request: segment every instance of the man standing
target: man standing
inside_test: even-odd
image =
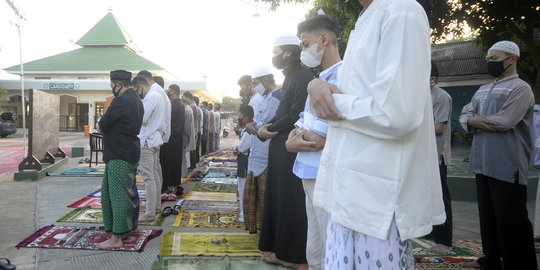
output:
[[[253,143],[254,135],[248,133],[246,129],[246,125],[252,122],[254,114],[253,108],[248,105],[246,106],[241,106],[239,110],[239,115],[238,117],[241,128],[240,135],[239,133],[240,140],[235,152],[237,156],[237,163],[238,197],[240,208],[239,221],[244,223],[244,210],[243,206],[244,202],[244,194],[248,164],[249,152],[251,147]]]
[[[476,174],[476,181],[482,245],[485,256],[476,261],[483,269],[516,269],[525,270],[537,268],[532,226],[529,220],[526,205],[528,170],[531,147],[531,130],[534,101],[534,96],[530,86],[517,76],[517,64],[520,54],[518,46],[512,41],[501,41],[496,43],[489,49],[486,57],[488,72],[496,79],[491,83],[481,86],[472,99],[463,109],[459,122],[465,130],[474,132],[473,142],[469,164],[469,170]]]
[[[431,75],[430,82],[435,130],[440,177],[441,181],[443,200],[446,217],[446,221],[440,225],[433,226],[433,230],[427,237],[433,239],[436,244],[428,250],[435,253],[446,253],[452,250],[452,238],[453,234],[451,202],[451,197],[447,182],[447,165],[451,160],[451,144],[450,137],[451,127],[450,127],[452,111],[452,98],[446,91],[437,86],[437,82],[439,74],[437,66],[432,61],[431,66]]]
[[[350,35],[337,86],[315,79],[309,84],[310,104],[319,118],[330,120],[326,142],[321,158],[314,195],[314,204],[323,208],[329,213],[325,255],[325,269],[414,269],[411,239],[429,234],[433,225],[444,223],[445,216],[442,198],[429,82],[430,72],[430,28],[424,9],[415,0],[358,0],[364,9]]]
[[[313,74],[299,63],[301,51],[299,38],[295,35],[287,34],[275,38],[272,62],[276,68],[282,70],[285,77],[282,89],[283,97],[275,116],[270,123],[263,126],[258,132],[258,136],[264,139],[271,139],[269,148],[268,169],[268,179],[265,194],[264,210],[259,245],[260,250],[266,252],[262,259],[268,262],[275,262],[275,258],[280,262],[299,264],[307,267],[306,252],[307,222],[305,196],[301,180],[293,172],[293,165],[296,158],[296,153],[288,153],[285,147],[285,142],[304,108],[307,95],[307,85],[313,78]]]
[[[248,159],[248,163],[246,180],[244,192],[244,220],[245,228],[252,234],[256,233],[258,229],[261,229],[264,204],[265,191],[267,179],[268,155],[270,141],[255,137],[253,140]],[[256,135],[259,129],[273,119],[279,106],[282,95],[275,83],[274,77],[270,68],[265,66],[261,66],[254,69],[251,76],[256,85],[260,84],[264,86],[263,100],[259,107],[259,112],[254,113],[254,121],[246,125],[246,131],[251,134]]]
[[[200,141],[198,139],[200,127],[200,119],[202,118],[202,114],[203,113],[199,114],[199,109],[196,104],[194,98],[194,97],[191,92],[187,91],[183,93],[183,98],[191,108],[193,114],[194,134],[193,150],[191,150],[190,155],[190,169],[194,169],[197,163],[197,156],[196,152],[198,148],[198,147],[197,143]]]
[[[182,178],[186,176],[188,172],[188,168],[190,165],[190,152],[193,148],[194,144],[194,122],[193,124],[194,118],[193,111],[185,99],[182,99],[185,109],[185,120],[183,140],[182,164]]]
[[[199,118],[199,123],[197,131],[196,129],[197,134],[196,151],[196,162],[197,164],[200,160],[200,156],[204,154],[201,153],[201,146],[202,140],[201,135],[202,137],[202,131],[204,122],[203,117],[203,111],[201,107],[199,106],[200,101],[198,97],[194,95],[194,101],[197,108],[198,112],[197,114]]]
[[[182,144],[184,131],[185,115],[185,108],[179,97],[180,93],[179,85],[171,84],[167,92],[168,96],[171,102],[171,133],[168,142],[163,144],[160,151],[160,162],[163,174],[163,183],[161,191],[162,194],[168,191],[174,191],[174,188],[181,185],[182,172]]]
[[[215,130],[216,125],[215,124],[215,119],[213,110],[213,106],[212,104],[208,104],[208,113],[209,117],[208,124],[208,139],[207,144],[208,153],[210,153],[214,152]]]
[[[313,270],[322,269],[324,258],[324,246],[326,234],[327,214],[324,210],[313,205],[313,194],[322,151],[326,138],[328,126],[325,121],[316,117],[309,109],[309,96],[308,96],[304,110],[300,115],[300,119],[295,124],[296,128],[290,133],[286,145],[288,152],[298,152],[293,168],[294,174],[301,178],[305,194],[306,213],[308,220],[308,225],[306,251],[306,256],[309,268]],[[320,15],[298,24],[298,31],[302,45],[301,62],[308,67],[323,67],[319,77],[322,80],[335,85],[342,65],[338,47],[338,26],[329,16]]]
[[[214,122],[215,126],[214,141],[214,150],[217,151],[219,150],[220,141],[221,133],[221,121],[220,108],[220,104],[215,104],[214,107]]]
[[[104,176],[102,182],[101,199],[105,231],[112,234],[111,238],[96,245],[101,249],[123,247],[122,237],[136,229],[138,222],[138,208],[139,200],[135,182],[135,175],[136,165],[139,160],[140,142],[137,136],[140,131],[143,119],[143,105],[136,93],[131,87],[131,73],[124,70],[110,71],[110,83],[114,97],[108,109],[99,122],[100,131],[103,135],[104,150],[103,159],[106,164]]]
[[[163,133],[165,122],[163,111],[165,110],[163,101],[158,93],[154,91],[150,91],[150,87],[147,80],[144,77],[138,76],[133,79],[133,86],[141,98],[144,106],[144,115],[141,129],[139,135],[141,149],[139,167],[144,181],[146,194],[146,208],[145,213],[140,219],[140,221],[152,221],[156,219],[156,214],[160,213],[161,201],[161,189],[162,183],[159,174],[161,167],[159,161],[159,151],[160,147],[163,143]]]
[[[204,101],[201,104],[202,113],[203,119],[201,139],[201,155],[203,156],[207,154],[208,130],[208,109],[207,111],[208,102]]]

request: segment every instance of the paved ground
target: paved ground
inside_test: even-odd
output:
[[[56,220],[70,211],[66,206],[78,199],[97,189],[101,182],[101,178],[85,177],[76,178],[66,177],[47,177],[35,182],[26,181],[14,183],[12,174],[5,174],[0,177],[0,257],[8,257],[17,265],[17,269],[38,269],[42,270],[57,269],[149,269],[152,263],[157,259],[161,238],[150,241],[142,253],[124,252],[89,251],[42,249],[17,249],[13,247],[20,241],[32,233],[38,228],[55,223]],[[456,201],[452,202],[454,217],[454,239],[480,239],[479,231],[477,207],[474,201]],[[61,135],[61,144],[67,146],[87,140],[81,133],[70,133]],[[0,150],[18,146],[16,136],[9,140],[1,139]],[[167,218],[162,226],[164,232],[171,230],[174,217]],[[534,220],[534,197],[530,197],[528,203],[531,220]],[[223,141],[223,146],[232,146],[238,138],[232,137]],[[63,168],[75,167],[80,157],[69,161]],[[10,158],[9,154],[2,157],[0,153],[0,164],[4,164],[6,158]],[[462,156],[454,154],[455,162],[461,162]],[[466,149],[460,152],[465,153]],[[194,229],[200,231],[204,229]]]

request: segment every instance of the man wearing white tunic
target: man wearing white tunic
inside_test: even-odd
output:
[[[325,257],[325,269],[414,269],[411,239],[428,234],[434,225],[445,222],[438,164],[429,81],[430,75],[430,30],[427,17],[422,7],[414,0],[359,0],[364,9],[350,35],[337,87],[320,80],[313,80],[308,87],[310,103],[318,117],[329,120],[329,127],[325,146],[321,158],[314,195],[314,204],[323,208],[329,212]]]

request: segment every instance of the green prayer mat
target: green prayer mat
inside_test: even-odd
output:
[[[179,256],[187,255],[190,256],[240,256],[260,256],[258,249],[258,236],[254,234],[252,235],[245,233],[182,233],[171,231],[163,235],[160,252],[160,257]]]
[[[194,186],[193,191],[208,192],[215,192],[232,193],[236,193],[238,188],[237,185],[231,184],[211,183],[198,183]]]
[[[185,258],[176,258],[171,257],[167,258],[162,258],[154,262],[152,266],[152,270],[229,270],[274,270],[297,269],[295,268],[289,268],[265,263],[260,260],[237,258],[233,258],[225,257],[217,259]]]
[[[67,169],[62,172],[57,174],[53,173],[50,173],[47,175],[52,176],[56,176],[71,177],[75,176],[84,177],[103,177],[105,169],[104,167],[94,168],[96,167],[77,167],[73,168]]]
[[[211,228],[242,228],[244,227],[243,223],[238,221],[239,213],[235,212],[191,212],[181,211],[177,217],[172,227],[184,227]]]
[[[73,223],[92,223],[103,224],[103,218],[102,209],[82,208],[77,208],[67,214],[58,220],[56,222]],[[147,221],[143,222],[139,222],[139,225],[150,226],[161,226],[165,218],[161,215],[158,215],[155,220],[151,222]],[[140,216],[144,215],[140,212]]]

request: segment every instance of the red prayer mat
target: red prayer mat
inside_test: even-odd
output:
[[[96,244],[105,241],[110,235],[105,232],[103,227],[83,227],[81,228],[69,226],[62,226],[50,225],[41,228],[15,246],[18,248],[44,248],[67,249],[74,249],[97,250]],[[133,251],[142,252],[146,243],[150,240],[161,235],[162,230],[144,229],[139,229],[138,231],[131,234],[124,239],[124,246],[120,248],[106,249],[104,250],[125,251]]]
[[[68,208],[82,208],[89,207],[95,209],[100,209],[102,208],[101,203],[101,198],[99,197],[90,197],[86,196],[88,197],[83,197],[83,198],[69,205],[68,204]]]

